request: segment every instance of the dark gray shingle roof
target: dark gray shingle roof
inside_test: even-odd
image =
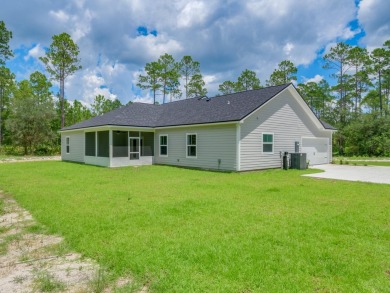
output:
[[[319,120],[326,130],[327,129],[332,130],[336,130],[338,129],[334,127],[326,122],[319,119]]]
[[[247,91],[210,98],[194,98],[177,101],[161,105],[134,103],[120,108],[104,114],[62,129],[63,130],[68,130],[107,125],[113,125],[143,127],[156,127],[186,125],[212,123],[234,121],[239,121],[254,111],[290,85],[289,83],[284,85],[274,86],[260,89]]]

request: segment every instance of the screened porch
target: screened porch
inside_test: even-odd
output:
[[[85,155],[84,159],[85,163],[113,167],[136,165],[148,165],[153,164],[154,146],[154,132],[117,130],[111,130],[91,131],[85,132]]]

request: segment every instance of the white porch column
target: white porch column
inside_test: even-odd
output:
[[[112,166],[113,150],[113,130],[110,129],[109,132],[109,163],[110,167]]]

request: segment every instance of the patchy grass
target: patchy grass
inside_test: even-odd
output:
[[[390,185],[338,181],[301,177],[313,170],[276,170],[242,173],[223,173],[192,170],[163,166],[148,166],[110,169],[62,162],[36,162],[20,164],[0,164],[0,188],[10,193],[42,223],[52,232],[63,235],[72,248],[96,260],[108,270],[111,279],[126,275],[134,276],[136,282],[146,285],[152,292],[261,292],[300,291],[341,292],[382,291],[390,286],[390,204]],[[99,288],[104,279],[97,277],[96,284]]]
[[[45,270],[41,270],[43,271],[38,271],[34,280],[34,287],[40,292],[61,292],[65,290],[66,288],[65,283],[62,282],[56,279],[54,275]]]
[[[0,198],[0,216],[3,215],[5,211],[4,210],[4,199],[2,198]]]

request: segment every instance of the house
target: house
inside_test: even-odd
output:
[[[307,152],[307,158],[312,165],[329,163],[332,158],[332,134],[335,129],[317,118],[292,84],[281,85],[220,96],[212,98],[200,97],[177,101],[160,105],[134,103],[65,128],[61,129],[61,152],[62,160],[80,162],[88,164],[111,167],[139,165],[161,164],[219,170],[242,171],[281,167],[282,152]]]

